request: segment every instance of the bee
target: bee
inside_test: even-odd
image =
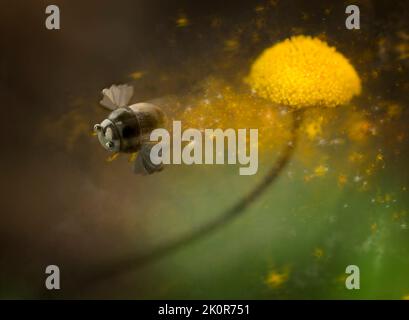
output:
[[[167,123],[167,118],[161,108],[154,103],[148,102],[141,102],[129,105],[129,103],[133,95],[133,87],[125,84],[123,85],[114,85],[102,91],[103,97],[100,104],[112,112],[101,123],[95,124],[94,129],[98,137],[100,144],[108,151],[114,153],[133,153],[138,152],[134,165],[134,173],[146,175],[163,170],[163,164],[155,165],[150,160],[150,151],[154,144],[149,141],[150,134],[154,129],[163,127]]]

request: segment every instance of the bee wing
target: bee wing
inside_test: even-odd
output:
[[[134,163],[134,166],[133,170],[135,174],[145,175],[149,175],[163,170],[163,164],[161,164],[157,165],[152,163],[150,157],[150,152],[152,148],[155,145],[152,143],[144,143],[141,148]]]
[[[126,106],[129,102],[133,94],[133,87],[129,85],[123,84],[125,85],[113,85],[109,88],[102,89],[103,99],[99,103],[110,110],[114,110],[117,108]]]
[[[103,93],[103,98],[100,102],[100,104],[110,110],[115,110],[117,107],[113,102],[112,92],[108,89],[105,89],[101,92]]]

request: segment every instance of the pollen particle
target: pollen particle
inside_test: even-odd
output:
[[[342,187],[348,182],[348,179],[346,175],[344,174],[339,174],[338,179],[338,184],[341,188]]]
[[[128,158],[128,162],[134,162],[136,160],[137,156],[138,153],[136,152],[133,153],[132,152]]]
[[[265,50],[256,60],[251,67],[250,73],[246,80],[251,87],[258,95],[275,103],[300,108],[315,106],[332,107],[347,103],[353,96],[361,94],[361,81],[356,71],[346,58],[333,47],[331,47],[325,42],[319,39],[300,35],[280,42]]]
[[[115,153],[113,154],[106,159],[106,162],[111,162],[118,158],[119,154],[120,153]]]
[[[132,73],[131,72],[130,77],[135,80],[141,79],[144,75],[144,72],[138,71]]]
[[[325,175],[328,171],[329,170],[328,167],[327,167],[323,165],[321,165],[317,166],[314,170],[314,172],[317,177],[321,177]]]
[[[176,23],[177,27],[185,27],[189,26],[190,23],[187,17],[183,15],[181,15],[177,18]]]
[[[314,257],[318,259],[321,259],[324,255],[324,250],[321,248],[315,248],[313,254]]]
[[[289,271],[288,270],[282,271],[284,272],[279,272],[275,270],[272,270],[268,275],[265,282],[266,282],[267,285],[272,288],[278,288],[282,286],[288,279],[289,275]]]
[[[322,134],[322,128],[323,118],[322,116],[317,119],[312,121],[311,121],[305,125],[305,131],[307,135],[307,137],[311,140],[315,139],[318,136]]]

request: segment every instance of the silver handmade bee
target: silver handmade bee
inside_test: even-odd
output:
[[[138,152],[134,165],[134,172],[141,174],[150,174],[162,170],[162,165],[155,165],[150,160],[150,151],[153,145],[149,140],[150,133],[157,128],[163,127],[166,122],[166,116],[160,107],[153,103],[149,102],[142,102],[128,105],[133,95],[133,86],[126,85],[113,85],[109,88],[102,90],[103,98],[100,102],[101,105],[112,111],[107,118],[100,123],[94,126],[94,130],[97,134],[99,141],[104,148],[111,152],[133,153]]]

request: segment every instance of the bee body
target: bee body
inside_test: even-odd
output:
[[[104,98],[100,103],[112,111],[107,118],[100,123],[95,125],[94,129],[102,146],[107,150],[111,152],[134,153],[143,149],[143,163],[148,165],[145,154],[149,148],[143,146],[149,145],[149,136],[152,131],[165,125],[166,119],[165,115],[161,109],[155,104],[147,102],[138,103],[126,106],[132,93],[132,87],[125,86],[113,86],[109,89],[103,90]],[[124,96],[129,96],[129,98],[124,98]]]

